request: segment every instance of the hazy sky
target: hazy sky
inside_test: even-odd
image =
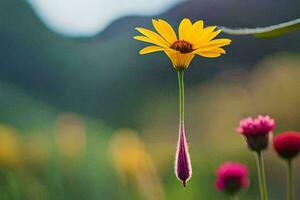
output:
[[[100,31],[112,21],[118,17],[131,14],[146,15],[159,13],[175,4],[176,3],[184,0],[28,0],[31,4],[36,12],[42,19],[47,26],[57,32],[68,35],[92,35]]]

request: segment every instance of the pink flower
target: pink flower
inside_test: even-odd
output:
[[[184,125],[181,125],[180,128],[179,133],[179,137],[177,149],[175,165],[175,173],[177,177],[182,183],[185,188],[186,184],[186,183],[190,178],[192,174],[192,169],[189,156],[187,143],[186,142],[185,132],[184,129]]]
[[[283,158],[287,159],[291,159],[295,157],[299,154],[300,148],[300,133],[295,131],[285,131],[287,132],[280,133],[280,134],[275,136],[273,140],[273,146],[276,152]]]
[[[275,123],[274,119],[273,119],[268,116],[263,116],[259,115],[257,118],[253,118],[249,117],[241,120],[240,123],[239,128],[238,126],[237,131],[246,136],[249,135],[261,135],[259,134],[265,135],[272,131],[275,127]]]
[[[226,192],[231,195],[233,195],[237,193],[240,189],[247,189],[249,186],[250,182],[248,176],[248,170],[246,166],[240,163],[228,162],[226,162],[219,167],[216,174],[217,178],[215,184],[215,186],[217,190]]]
[[[257,118],[253,118],[249,117],[241,120],[239,126],[236,130],[240,133],[244,135],[246,138],[247,143],[249,148],[254,151],[260,152],[262,150],[266,149],[268,145],[269,135],[274,129],[275,127],[275,123],[274,119],[273,119],[268,116],[263,116],[259,115]]]

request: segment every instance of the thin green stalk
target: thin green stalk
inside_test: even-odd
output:
[[[183,125],[184,123],[184,71],[182,70],[178,70],[177,72],[178,78],[179,94],[179,121],[180,125]]]
[[[287,162],[287,169],[288,173],[287,180],[287,200],[293,200],[293,170],[292,161],[290,158]]]
[[[261,199],[263,200],[267,200],[268,198],[266,182],[265,170],[264,165],[263,157],[261,153],[262,152],[257,152],[256,155],[257,163],[258,175],[259,179],[259,183],[261,195]]]

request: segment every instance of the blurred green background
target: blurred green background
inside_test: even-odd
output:
[[[120,16],[101,31],[88,35],[67,35],[53,29],[41,18],[33,4],[23,0],[0,0],[0,199],[49,200],[71,199],[148,200],[173,200],[192,199],[219,200],[228,198],[214,189],[215,170],[224,161],[238,161],[246,164],[250,167],[251,185],[248,191],[242,192],[241,199],[257,200],[259,196],[254,157],[247,149],[243,138],[234,131],[241,117],[268,114],[276,119],[277,127],[274,134],[284,130],[300,130],[300,32],[298,31],[277,38],[267,39],[257,39],[250,36],[244,37],[221,34],[233,40],[232,45],[226,47],[227,52],[225,56],[215,59],[195,58],[186,72],[186,128],[193,168],[193,177],[188,183],[187,188],[183,188],[174,175],[174,161],[178,130],[178,107],[176,75],[167,57],[159,53],[143,56],[138,55],[138,50],[145,45],[131,38],[136,34],[134,27],[151,27],[151,18],[164,18],[176,27],[181,18],[203,19],[207,25],[217,24],[232,27],[254,27],[275,24],[299,17],[300,0],[283,1],[201,0],[175,1],[157,14],[135,14]],[[270,199],[281,200],[285,198],[285,178],[283,162],[279,160],[270,147],[265,156]],[[300,163],[299,158],[295,164],[295,191],[300,199]],[[82,16],[77,16],[79,24]],[[115,6],[120,6],[116,0]],[[142,8],[147,10],[147,4]]]

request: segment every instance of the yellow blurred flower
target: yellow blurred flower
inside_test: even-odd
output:
[[[21,154],[20,156],[21,150],[20,139],[13,128],[4,125],[0,125],[0,166],[3,167],[17,167],[21,162]]]
[[[122,129],[117,131],[111,141],[111,152],[114,163],[116,168],[124,183],[125,183],[131,178],[133,179],[135,184],[138,188],[144,200],[161,200],[165,199],[163,189],[159,178],[157,174],[156,168],[150,156],[146,151],[144,145],[135,132],[129,129]]]
[[[56,130],[55,139],[60,155],[65,159],[71,160],[75,159],[80,158],[84,155],[86,148],[86,128],[84,123],[78,115],[71,113],[65,113],[59,116]]]
[[[155,44],[144,48],[140,52],[140,54],[145,54],[160,51],[164,51],[171,60],[175,69],[186,69],[191,61],[195,55],[199,55],[204,57],[213,58],[218,57],[222,54],[225,54],[225,50],[221,48],[231,43],[231,39],[214,39],[222,30],[215,30],[217,26],[211,26],[204,28],[204,24],[202,20],[197,21],[193,24],[189,19],[185,18],[181,22],[179,26],[179,38],[176,34],[172,27],[166,21],[159,19],[157,20],[153,19],[152,21],[153,25],[157,32],[157,33],[147,29],[143,28],[135,28],[144,36],[135,36],[134,39],[142,41],[153,44]]]

